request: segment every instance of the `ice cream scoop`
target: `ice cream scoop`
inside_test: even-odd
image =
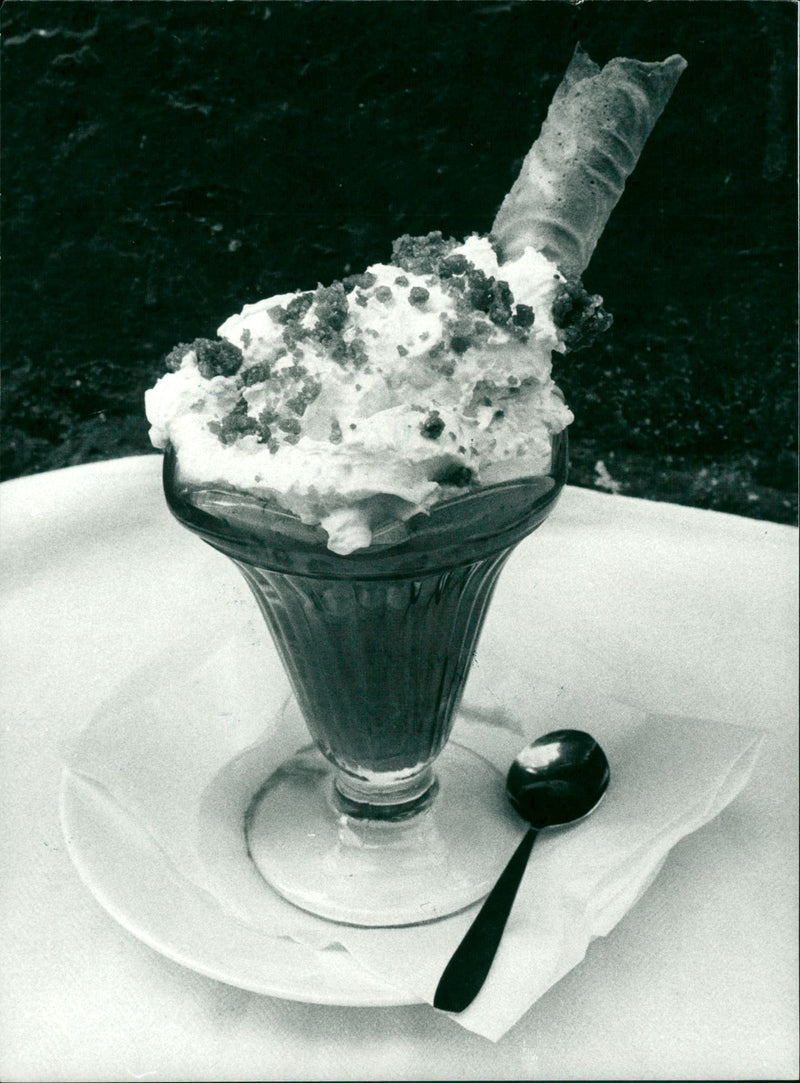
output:
[[[513,478],[544,476],[550,468],[551,441],[573,418],[552,378],[552,353],[565,350],[568,330],[581,320],[579,304],[557,328],[553,313],[561,315],[568,285],[552,263],[530,250],[508,265],[499,279],[497,258],[487,238],[472,237],[461,244],[434,234],[396,241],[391,263],[377,264],[353,279],[248,305],[220,327],[221,341],[201,340],[175,348],[167,362],[169,370],[145,396],[153,444],[174,448],[182,481],[213,489],[221,486],[276,505],[327,532],[331,550],[343,555],[371,546],[375,529],[390,519],[401,523],[451,497]]]
[[[480,990],[491,967],[537,835],[542,829],[569,824],[583,818],[594,810],[606,791],[610,778],[608,761],[602,749],[593,737],[583,731],[564,729],[541,736],[519,754],[509,770],[506,787],[509,800],[518,813],[532,825],[521,841],[444,971],[435,994],[434,1006],[445,1011],[460,1012],[468,1007]]]

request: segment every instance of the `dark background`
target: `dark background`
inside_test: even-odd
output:
[[[162,371],[163,356],[178,341],[212,335],[225,317],[265,295],[331,280],[388,256],[395,235],[439,230],[458,237],[488,228],[532,141],[578,39],[600,64],[618,54],[652,61],[680,51],[690,62],[601,240],[584,282],[616,316],[605,342],[559,363],[557,376],[577,417],[571,431],[573,484],[604,487],[595,467],[600,459],[622,492],[796,523],[797,418],[796,4],[730,0],[434,2],[20,2],[3,6],[3,477],[150,450],[141,396]]]

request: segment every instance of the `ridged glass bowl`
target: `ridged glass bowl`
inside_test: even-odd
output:
[[[519,829],[503,800],[503,780],[486,760],[448,740],[498,575],[515,546],[548,517],[567,478],[567,437],[554,437],[550,474],[504,482],[438,503],[429,513],[376,528],[371,547],[342,557],[327,549],[325,532],[276,507],[230,489],[182,484],[174,451],[166,449],[163,484],[169,507],[181,523],[235,562],[252,590],[273,637],[313,743],[264,781],[244,824],[250,855],[266,881],[286,898],[305,909],[334,920],[372,926],[417,923],[461,909],[488,891]]]

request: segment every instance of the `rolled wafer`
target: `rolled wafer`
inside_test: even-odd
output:
[[[519,177],[501,205],[491,231],[491,239],[502,261],[517,258],[528,244],[552,259],[567,277],[579,277],[588,265],[598,240],[654,126],[671,95],[687,61],[675,54],[662,62],[649,63],[623,58],[612,59],[602,70],[578,44],[565,76],[555,93],[539,135],[525,159]]]

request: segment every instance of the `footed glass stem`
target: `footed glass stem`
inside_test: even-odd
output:
[[[501,857],[512,849],[520,833],[519,820],[504,801],[502,776],[489,762],[451,741],[436,761],[434,785],[426,789],[423,801],[408,803],[405,814],[385,818],[364,815],[364,805],[357,806],[355,815],[344,810],[337,790],[337,770],[315,746],[300,752],[271,776],[251,806],[246,827],[249,854],[266,881],[288,900],[305,909],[338,922],[370,926],[414,924],[434,919],[467,906],[490,891]]]

